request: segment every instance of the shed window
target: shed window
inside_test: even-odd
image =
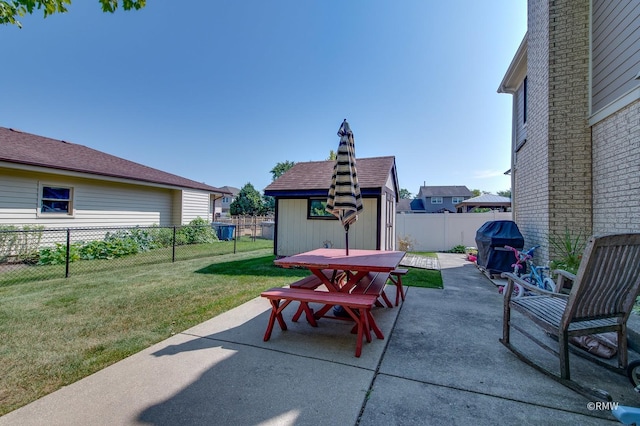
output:
[[[442,204],[443,202],[443,198],[441,197],[431,197],[431,204]]]
[[[40,213],[45,214],[71,214],[73,210],[73,188],[69,187],[55,186],[41,185]]]
[[[327,203],[326,199],[308,199],[308,212],[307,219],[338,219],[334,215],[326,211],[326,205]]]

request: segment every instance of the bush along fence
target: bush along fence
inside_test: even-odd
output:
[[[79,274],[137,265],[169,262],[236,252],[238,241],[234,233],[234,239],[229,241],[219,241],[215,228],[202,219],[196,219],[188,225],[164,227],[157,226],[143,227],[93,228],[68,228],[46,229],[42,227],[26,227],[0,226],[0,285],[17,282],[58,278]]]

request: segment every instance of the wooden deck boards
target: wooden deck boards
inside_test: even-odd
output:
[[[440,270],[440,265],[437,258],[416,255],[407,253],[399,264],[403,266],[407,266],[424,269]]]

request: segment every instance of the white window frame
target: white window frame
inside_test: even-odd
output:
[[[431,204],[443,204],[443,197],[431,197]]]
[[[455,205],[460,203],[464,201],[464,197],[452,197],[452,204]]]
[[[38,195],[37,216],[51,218],[49,217],[65,218],[74,216],[74,187],[66,184],[53,183],[47,182],[40,182],[38,186]],[[51,199],[44,198],[44,188],[61,188],[69,190],[69,199],[59,199],[68,202],[68,211],[64,212],[43,212],[42,210],[44,201],[53,200]]]

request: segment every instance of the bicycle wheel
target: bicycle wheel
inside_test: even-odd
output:
[[[544,290],[550,291],[552,292],[556,292],[556,286],[554,281],[549,277],[545,277],[543,281],[544,286]]]
[[[520,285],[516,283],[514,283],[514,285],[512,293],[512,299],[517,298],[523,297],[525,292],[524,288]]]
[[[630,382],[634,387],[640,386],[640,360],[636,360],[629,363],[626,372]]]
[[[535,287],[537,284],[535,277],[533,277],[531,273],[529,273],[521,276],[520,278],[528,284]],[[525,289],[524,287],[520,286],[522,291],[523,295],[527,295],[531,293],[530,291]]]
[[[520,285],[514,282],[513,285],[512,294],[511,298],[514,299],[522,297],[524,294],[524,288]],[[507,286],[506,285],[501,288],[501,294],[506,295],[505,289],[506,291]]]

